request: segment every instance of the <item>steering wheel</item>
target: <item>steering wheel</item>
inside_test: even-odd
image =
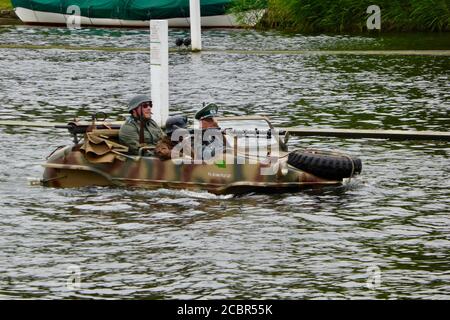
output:
[[[101,111],[98,112],[93,115],[93,118],[97,121],[105,122],[104,121],[106,120],[107,116],[107,114],[105,112]],[[102,116],[104,118],[99,118]]]

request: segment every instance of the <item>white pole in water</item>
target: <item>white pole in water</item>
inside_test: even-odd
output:
[[[151,96],[153,104],[153,112],[152,119],[160,126],[165,125],[169,112],[169,94],[168,71],[168,20],[150,20],[150,46]]]
[[[202,47],[201,46],[201,25],[200,4],[200,0],[190,0],[190,21],[191,41],[192,51],[201,51]]]

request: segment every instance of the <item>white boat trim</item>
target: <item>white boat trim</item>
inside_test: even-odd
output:
[[[43,24],[66,25],[68,16],[60,13],[56,13],[37,11],[21,7],[17,7],[14,9],[17,16],[26,24]],[[81,26],[104,26],[127,27],[149,27],[149,21],[113,19],[97,18],[92,18],[81,16]],[[240,25],[234,15],[219,15],[215,16],[209,16],[201,17],[201,23],[202,27],[239,27]],[[190,18],[171,18],[173,19],[168,19],[169,27],[173,27],[186,28],[190,27]]]

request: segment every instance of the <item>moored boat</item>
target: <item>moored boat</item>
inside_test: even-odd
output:
[[[176,1],[164,0],[92,0],[88,1],[82,0],[11,0],[17,16],[26,24],[55,25],[67,25],[68,19],[73,13],[70,6],[77,6],[80,11],[80,26],[136,27],[148,27],[150,19],[168,19],[169,27],[190,27],[190,21],[189,0],[180,0]],[[202,0],[201,5],[201,21],[202,27],[237,27],[241,24],[233,14],[226,14],[232,0]],[[261,12],[255,16],[262,16]]]

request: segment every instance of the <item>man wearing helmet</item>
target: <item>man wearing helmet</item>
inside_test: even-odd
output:
[[[129,147],[129,154],[138,155],[140,147],[146,147],[150,150],[147,154],[153,155],[152,150],[156,144],[164,135],[163,131],[161,129],[151,117],[152,113],[152,100],[146,95],[137,95],[130,100],[128,104],[128,110],[131,115],[120,128],[119,135],[119,142]]]

